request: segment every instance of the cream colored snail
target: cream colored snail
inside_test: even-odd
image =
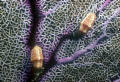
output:
[[[43,60],[42,49],[38,46],[36,46],[32,49],[31,54],[31,61],[34,67],[37,68],[41,68],[43,64]]]
[[[94,23],[94,22],[96,19],[96,15],[93,13],[88,14],[86,17],[85,17],[81,23],[80,30],[79,28],[80,32],[87,33],[88,31],[88,30],[92,29],[92,27]]]

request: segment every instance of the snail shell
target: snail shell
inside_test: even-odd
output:
[[[93,13],[88,14],[86,17],[85,17],[81,23],[80,30],[79,28],[80,32],[87,33],[88,31],[88,30],[92,29],[92,27],[96,19],[96,15]]]
[[[32,49],[31,54],[31,61],[34,67],[37,68],[41,68],[43,64],[43,60],[42,49],[38,46],[36,46]]]

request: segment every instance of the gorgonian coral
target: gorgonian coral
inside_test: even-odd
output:
[[[27,81],[31,76],[30,72],[32,65],[30,61],[30,51],[32,47],[36,45],[42,48],[45,64],[45,70],[43,74],[37,77],[37,81],[53,81],[78,82],[83,82],[88,81],[86,82],[109,81],[113,81],[118,79],[120,75],[120,52],[119,48],[120,42],[120,30],[119,32],[120,24],[120,17],[119,10],[120,12],[119,4],[120,6],[120,1],[114,0],[53,0],[29,0],[31,1],[26,0],[22,1],[13,0],[7,1],[9,0],[4,0],[0,1],[1,7],[0,13],[1,15],[0,34],[0,56],[1,68],[0,72],[1,76],[0,80],[5,82],[10,81]],[[80,38],[69,38],[65,37],[65,39],[61,41],[62,37],[63,37],[72,33],[74,34],[80,25],[80,22],[84,19],[87,14],[92,12],[97,14],[97,18],[93,26],[93,29],[89,31],[86,35]],[[72,62],[66,63],[70,61],[69,59],[71,56]],[[57,61],[52,61],[53,58]]]

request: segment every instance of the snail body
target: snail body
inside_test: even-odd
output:
[[[81,23],[81,25],[79,31],[86,34],[91,28],[92,30],[92,27],[96,19],[96,15],[93,13],[88,14],[86,17],[85,17]]]
[[[44,60],[42,53],[42,49],[38,46],[36,46],[32,49],[31,54],[31,61],[34,67],[37,68],[41,68],[43,64],[43,58]]]

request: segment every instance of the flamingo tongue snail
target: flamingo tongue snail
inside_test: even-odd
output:
[[[31,61],[34,67],[37,68],[41,68],[43,64],[43,60],[42,49],[38,46],[36,46],[32,49],[31,54]]]

